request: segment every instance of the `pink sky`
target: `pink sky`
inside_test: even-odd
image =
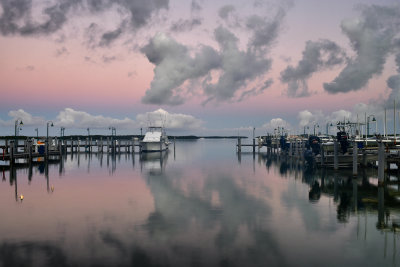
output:
[[[81,20],[69,9],[67,20],[60,28],[51,32],[24,35],[17,31],[12,32],[4,30],[8,24],[3,21],[3,29],[0,36],[0,89],[3,94],[0,101],[1,119],[5,121],[12,119],[7,115],[10,110],[22,109],[34,116],[43,116],[47,119],[54,119],[57,113],[69,107],[96,115],[113,116],[117,118],[136,115],[161,108],[171,112],[189,114],[213,125],[219,124],[222,128],[251,126],[245,122],[261,125],[278,116],[296,126],[296,116],[301,110],[320,111],[326,114],[342,109],[351,111],[356,104],[363,103],[367,104],[387,99],[391,91],[385,81],[397,72],[393,49],[385,57],[384,71],[373,73],[365,86],[345,93],[329,94],[324,89],[323,84],[334,80],[346,67],[345,61],[328,68],[320,66],[305,79],[310,95],[303,97],[288,97],[288,83],[281,81],[281,73],[289,66],[296,68],[301,60],[307,41],[318,42],[324,38],[336,43],[346,54],[347,60],[357,59],[357,53],[350,44],[349,38],[343,31],[343,22],[353,18],[364,19],[359,3],[372,10],[371,3],[399,10],[396,1],[341,1],[323,4],[319,1],[257,1],[264,4],[256,7],[248,1],[222,1],[214,4],[192,0],[200,7],[191,9],[190,4],[182,5],[173,0],[165,0],[169,7],[155,7],[145,23],[138,25],[133,24],[121,29],[122,34],[109,44],[96,43],[103,35],[119,27],[120,19],[113,9],[85,16],[85,10],[80,10]],[[272,41],[252,49],[260,49],[264,53],[248,63],[264,58],[272,61],[270,67],[244,82],[247,86],[232,87],[228,82],[225,89],[214,84],[218,90],[235,90],[233,99],[222,92],[212,91],[206,92],[203,84],[207,72],[185,73],[186,69],[174,69],[178,63],[193,64],[196,68],[207,60],[204,55],[197,60],[194,55],[200,52],[203,46],[209,46],[222,58],[229,58],[234,54],[220,47],[215,35],[219,26],[237,38],[239,53],[247,53],[254,38],[268,39],[268,28],[261,28],[275,21],[280,25],[275,33],[271,31]],[[183,99],[178,106],[167,102],[148,102],[162,100],[162,90],[169,90],[166,84],[174,84],[171,90]],[[145,50],[158,33],[162,33],[169,38],[165,48],[154,47],[150,50]],[[241,93],[251,89],[255,84],[259,92],[237,103]],[[216,68],[221,76],[234,74],[224,62]],[[172,42],[188,51],[178,55],[162,49],[172,49]],[[259,86],[268,79],[273,79],[273,85],[262,91]],[[165,58],[160,63],[148,62],[155,53]],[[155,96],[143,104],[143,98],[149,90]],[[204,103],[208,96],[212,98],[218,94],[218,100]],[[0,17],[8,10],[6,6],[1,7]],[[39,24],[47,19],[45,15],[35,23]],[[258,24],[252,24],[250,19],[256,16]],[[229,11],[224,18],[221,12],[224,8]],[[237,123],[223,123],[227,120],[234,121],[237,117]],[[395,32],[400,29],[385,25]],[[244,69],[252,66],[239,63]],[[184,94],[175,90],[183,87]],[[18,25],[24,25],[21,19]]]

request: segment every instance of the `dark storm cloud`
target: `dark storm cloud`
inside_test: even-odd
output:
[[[371,6],[361,6],[361,17],[356,19],[343,21],[341,25],[342,32],[348,37],[355,52],[356,56],[348,61],[348,63],[340,73],[332,82],[324,84],[324,88],[327,92],[332,93],[355,91],[363,89],[371,78],[382,73],[386,61],[388,56],[392,51],[395,39],[400,31],[400,6],[381,6],[373,5]]]
[[[46,19],[42,22],[35,21],[35,14],[33,12],[33,7],[37,2],[30,0],[0,0],[0,4],[4,14],[0,17],[0,34],[5,35],[38,36],[43,35],[48,35],[58,31],[67,23],[69,19],[73,19],[74,15],[79,16],[83,16],[93,14],[99,14],[114,5],[118,6],[121,12],[129,14],[128,18],[122,22],[120,27],[112,31],[107,32],[102,35],[100,45],[107,45],[117,38],[126,30],[137,29],[146,25],[154,13],[162,9],[168,9],[169,0],[59,0],[44,6],[41,11]],[[122,27],[127,24],[131,27]]]
[[[326,69],[345,63],[346,55],[344,51],[334,42],[327,40],[320,40],[315,42],[309,41],[306,44],[305,50],[302,52],[303,56],[296,67],[288,66],[285,70],[281,72],[280,77],[281,81],[288,84],[287,95],[291,97],[302,97],[310,95],[309,89],[307,83],[308,79],[316,72],[321,70]]]

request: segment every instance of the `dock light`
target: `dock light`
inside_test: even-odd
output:
[[[24,197],[22,193],[20,196],[20,200],[23,201]]]
[[[375,122],[376,124],[376,120],[375,115],[371,114],[373,115],[369,115],[367,118],[367,136],[369,136],[369,129],[370,119],[371,117],[371,122]]]

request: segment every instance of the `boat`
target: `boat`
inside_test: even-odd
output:
[[[140,143],[142,152],[158,152],[167,150],[169,145],[168,136],[167,136],[163,127],[149,127],[143,139]]]

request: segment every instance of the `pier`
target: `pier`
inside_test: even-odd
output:
[[[37,161],[53,161],[59,159],[65,154],[80,153],[140,153],[142,152],[139,138],[135,137],[131,139],[120,139],[116,137],[94,140],[91,138],[87,138],[83,140],[77,139],[70,139],[66,138],[62,139],[54,138],[50,138],[42,142],[30,138],[16,143],[14,140],[5,140],[5,145],[0,146],[0,166],[7,167],[16,164],[26,164],[33,163]]]
[[[379,182],[383,182],[385,173],[400,173],[400,147],[399,142],[395,139],[386,139],[379,137],[373,140],[371,139],[366,140],[354,138],[347,141],[345,148],[341,142],[334,138],[313,144],[311,139],[300,136],[277,136],[269,135],[254,138],[250,144],[243,144],[239,137],[236,145],[238,157],[244,148],[250,148],[253,154],[260,153],[261,148],[266,148],[266,154],[272,156],[289,158],[300,161],[306,166],[310,168],[330,168],[334,170],[345,169],[353,169],[353,176],[357,176],[359,168],[372,167],[378,168],[378,174]],[[398,168],[390,168],[394,166]]]

